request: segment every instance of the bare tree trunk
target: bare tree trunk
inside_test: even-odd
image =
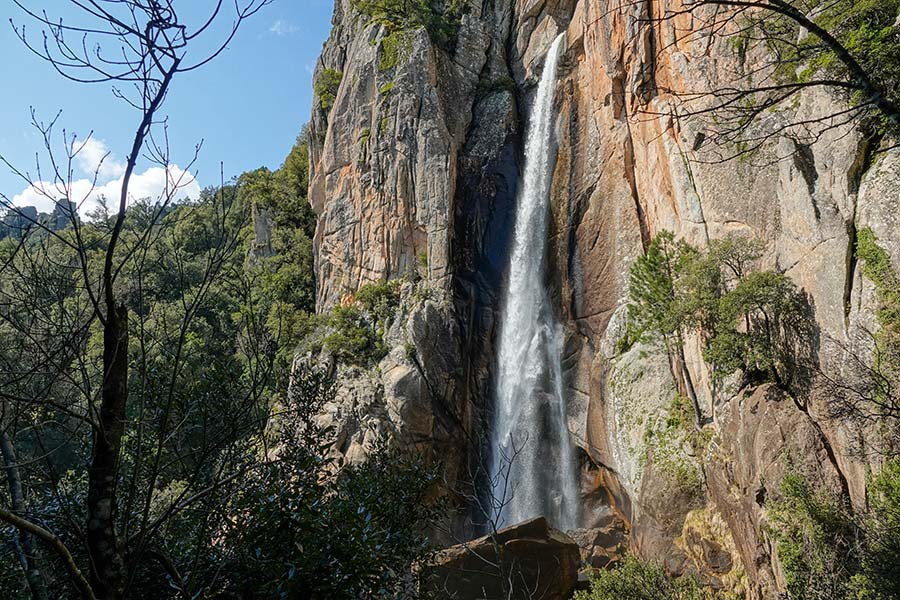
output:
[[[93,454],[89,470],[87,544],[90,561],[90,574],[91,586],[100,600],[117,600],[123,597],[126,581],[126,567],[125,550],[118,535],[117,512],[117,489],[119,458],[125,423],[128,391],[128,317],[126,306],[113,306],[108,311],[104,328],[104,377],[98,429],[94,432]]]
[[[690,372],[688,368],[684,351],[684,342],[680,339],[675,342],[675,349],[674,362],[676,363],[673,372],[676,376],[676,384],[680,391],[690,399],[693,406],[695,417],[695,429],[700,430],[703,426],[704,418],[695,389]]]
[[[48,600],[48,595],[45,579],[40,569],[40,560],[39,551],[32,535],[20,529],[19,534],[19,543],[23,554],[25,575],[31,595],[34,600]],[[13,513],[25,517],[25,499],[20,472],[13,443],[5,431],[0,431],[0,453],[3,459],[10,493]]]

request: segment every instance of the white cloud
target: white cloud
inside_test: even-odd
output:
[[[279,19],[274,22],[269,31],[279,36],[284,36],[292,34],[298,31],[298,27],[289,22]]]
[[[43,181],[34,183],[12,198],[13,206],[34,206],[43,212],[52,212],[55,199],[68,198],[77,204],[79,212],[83,215],[96,208],[101,197],[106,197],[111,209],[116,206],[120,197],[124,173],[124,164],[117,162],[110,154],[100,166],[100,159],[107,154],[105,143],[99,141],[94,144],[85,145],[76,157],[77,164],[87,177],[71,181],[71,185]],[[199,197],[200,187],[194,176],[176,165],[170,165],[167,169],[160,166],[151,167],[132,175],[129,186],[129,202],[145,198],[160,200],[168,198],[172,201]],[[93,174],[99,166],[97,185],[93,184]]]
[[[124,174],[125,164],[117,160],[109,151],[105,142],[97,138],[92,137],[85,140],[76,140],[73,144],[74,160],[84,176],[93,179],[95,172],[98,176],[98,180],[105,181],[120,177]]]

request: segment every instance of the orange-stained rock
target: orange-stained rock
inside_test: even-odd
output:
[[[317,67],[344,73],[336,101],[328,116],[316,108],[310,125],[311,201],[320,218],[315,239],[319,311],[327,311],[367,283],[421,271],[432,299],[410,304],[387,334],[393,351],[375,370],[350,372],[328,416],[343,434],[343,453],[361,460],[369,432],[387,430],[444,460],[450,481],[463,481],[477,468],[492,401],[492,372],[506,257],[521,166],[522,140],[543,55],[558,32],[568,32],[557,92],[557,162],[553,177],[547,283],[566,332],[564,366],[569,427],[579,451],[585,529],[594,530],[615,513],[630,550],[662,562],[675,571],[694,570],[727,586],[740,572],[749,598],[761,598],[781,586],[765,533],[765,498],[759,499],[759,480],[777,490],[778,456],[801,451],[830,485],[846,489],[855,506],[864,506],[866,474],[881,460],[865,443],[867,431],[827,418],[827,397],[814,393],[796,402],[765,390],[713,389],[700,339],[688,338],[685,353],[717,450],[699,486],[676,490],[660,451],[645,441],[658,439],[677,388],[661,349],[642,346],[623,353],[617,345],[625,326],[630,267],[656,233],[667,229],[698,247],[734,232],[764,241],[763,267],[784,272],[810,297],[820,370],[834,377],[847,366],[843,348],[876,325],[874,289],[857,264],[853,247],[857,228],[871,226],[900,269],[900,154],[896,150],[874,160],[865,139],[850,127],[838,126],[808,148],[785,137],[753,159],[718,161],[703,142],[708,121],[670,116],[673,89],[689,90],[725,84],[754,55],[742,55],[727,41],[696,34],[699,21],[687,13],[651,31],[641,26],[647,15],[679,10],[682,0],[510,0],[471,3],[453,51],[437,47],[423,31],[409,32],[397,65],[382,68],[384,30],[353,13],[351,0],[336,0],[334,28]],[[791,117],[814,118],[840,107],[842,100],[821,90],[805,92],[786,111],[766,113],[767,126]],[[699,468],[683,439],[677,439],[673,453],[692,473]],[[695,522],[700,513],[717,526],[705,529]]]

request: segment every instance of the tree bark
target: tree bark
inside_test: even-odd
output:
[[[10,524],[18,529],[32,534],[40,539],[61,558],[71,578],[86,600],[98,600],[88,582],[82,574],[65,544],[51,532],[39,526],[10,512],[0,508],[0,520]]]
[[[40,559],[39,552],[33,536],[24,530],[19,529],[19,542],[24,558],[24,568],[26,580],[33,600],[48,600],[48,594],[44,577],[40,567]],[[6,432],[2,431],[0,435],[0,453],[3,459],[11,500],[12,512],[24,518],[26,510],[25,497],[15,451],[12,441]]]
[[[837,58],[848,70],[851,78],[856,82],[863,93],[867,101],[873,105],[896,126],[900,127],[900,108],[890,101],[883,90],[874,82],[872,78],[846,47],[828,31],[823,28],[797,8],[783,0],[702,0],[701,4],[709,4],[725,6],[767,10],[787,17],[820,39],[826,47],[834,53]]]
[[[676,349],[675,356],[676,368],[672,370],[680,375],[680,385],[677,386],[682,389],[685,395],[691,400],[695,415],[695,427],[698,431],[703,428],[704,420],[704,416],[697,397],[690,372],[687,366],[684,350],[684,342],[680,338],[676,343]]]
[[[124,547],[118,533],[118,515],[117,490],[119,461],[125,426],[128,386],[128,316],[126,306],[111,306],[104,326],[104,351],[103,355],[104,377],[98,426],[94,432],[93,455],[88,471],[88,503],[87,546],[90,559],[90,582],[99,600],[118,600],[123,597],[126,583],[126,563]]]

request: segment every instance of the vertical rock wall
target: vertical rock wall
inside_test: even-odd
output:
[[[859,328],[873,324],[874,293],[851,257],[857,227],[872,227],[900,266],[900,157],[891,153],[872,163],[870,150],[856,131],[838,128],[810,148],[786,140],[754,160],[710,161],[698,147],[701,123],[664,117],[671,100],[661,89],[712,86],[743,59],[724,43],[693,34],[689,15],[655,31],[640,27],[641,20],[678,5],[669,1],[531,0],[471,2],[453,52],[436,46],[424,30],[404,34],[396,64],[384,60],[386,31],[355,14],[348,0],[337,0],[332,34],[323,50],[316,77],[329,68],[343,73],[336,100],[328,114],[316,107],[311,121],[311,199],[320,219],[315,239],[320,311],[326,311],[365,283],[405,276],[427,263],[424,280],[409,286],[403,312],[391,330],[395,349],[377,372],[354,375],[372,381],[382,397],[369,411],[376,422],[388,407],[405,407],[406,414],[389,420],[396,431],[449,460],[454,483],[470,477],[479,460],[480,434],[489,423],[493,345],[528,108],[545,51],[560,30],[568,32],[558,91],[558,157],[554,180],[549,281],[568,331],[565,356],[571,431],[581,450],[585,527],[608,527],[614,521],[636,551],[665,561],[674,570],[696,569],[723,585],[766,598],[781,584],[770,541],[764,535],[766,487],[780,478],[786,453],[836,489],[846,489],[858,506],[864,502],[865,473],[871,462],[861,432],[825,418],[824,400],[813,394],[803,403],[770,388],[714,395],[698,344],[688,343],[687,359],[707,414],[715,414],[715,454],[701,474],[701,486],[675,486],[650,432],[662,433],[675,388],[663,357],[650,347],[617,353],[627,297],[628,269],[655,233],[666,229],[696,245],[733,233],[751,234],[765,242],[765,266],[785,271],[806,293],[814,310],[820,365],[837,373],[842,362],[840,346],[851,343]],[[819,91],[804,95],[793,114],[814,117],[832,109],[838,101]],[[691,466],[692,456],[674,457]]]

